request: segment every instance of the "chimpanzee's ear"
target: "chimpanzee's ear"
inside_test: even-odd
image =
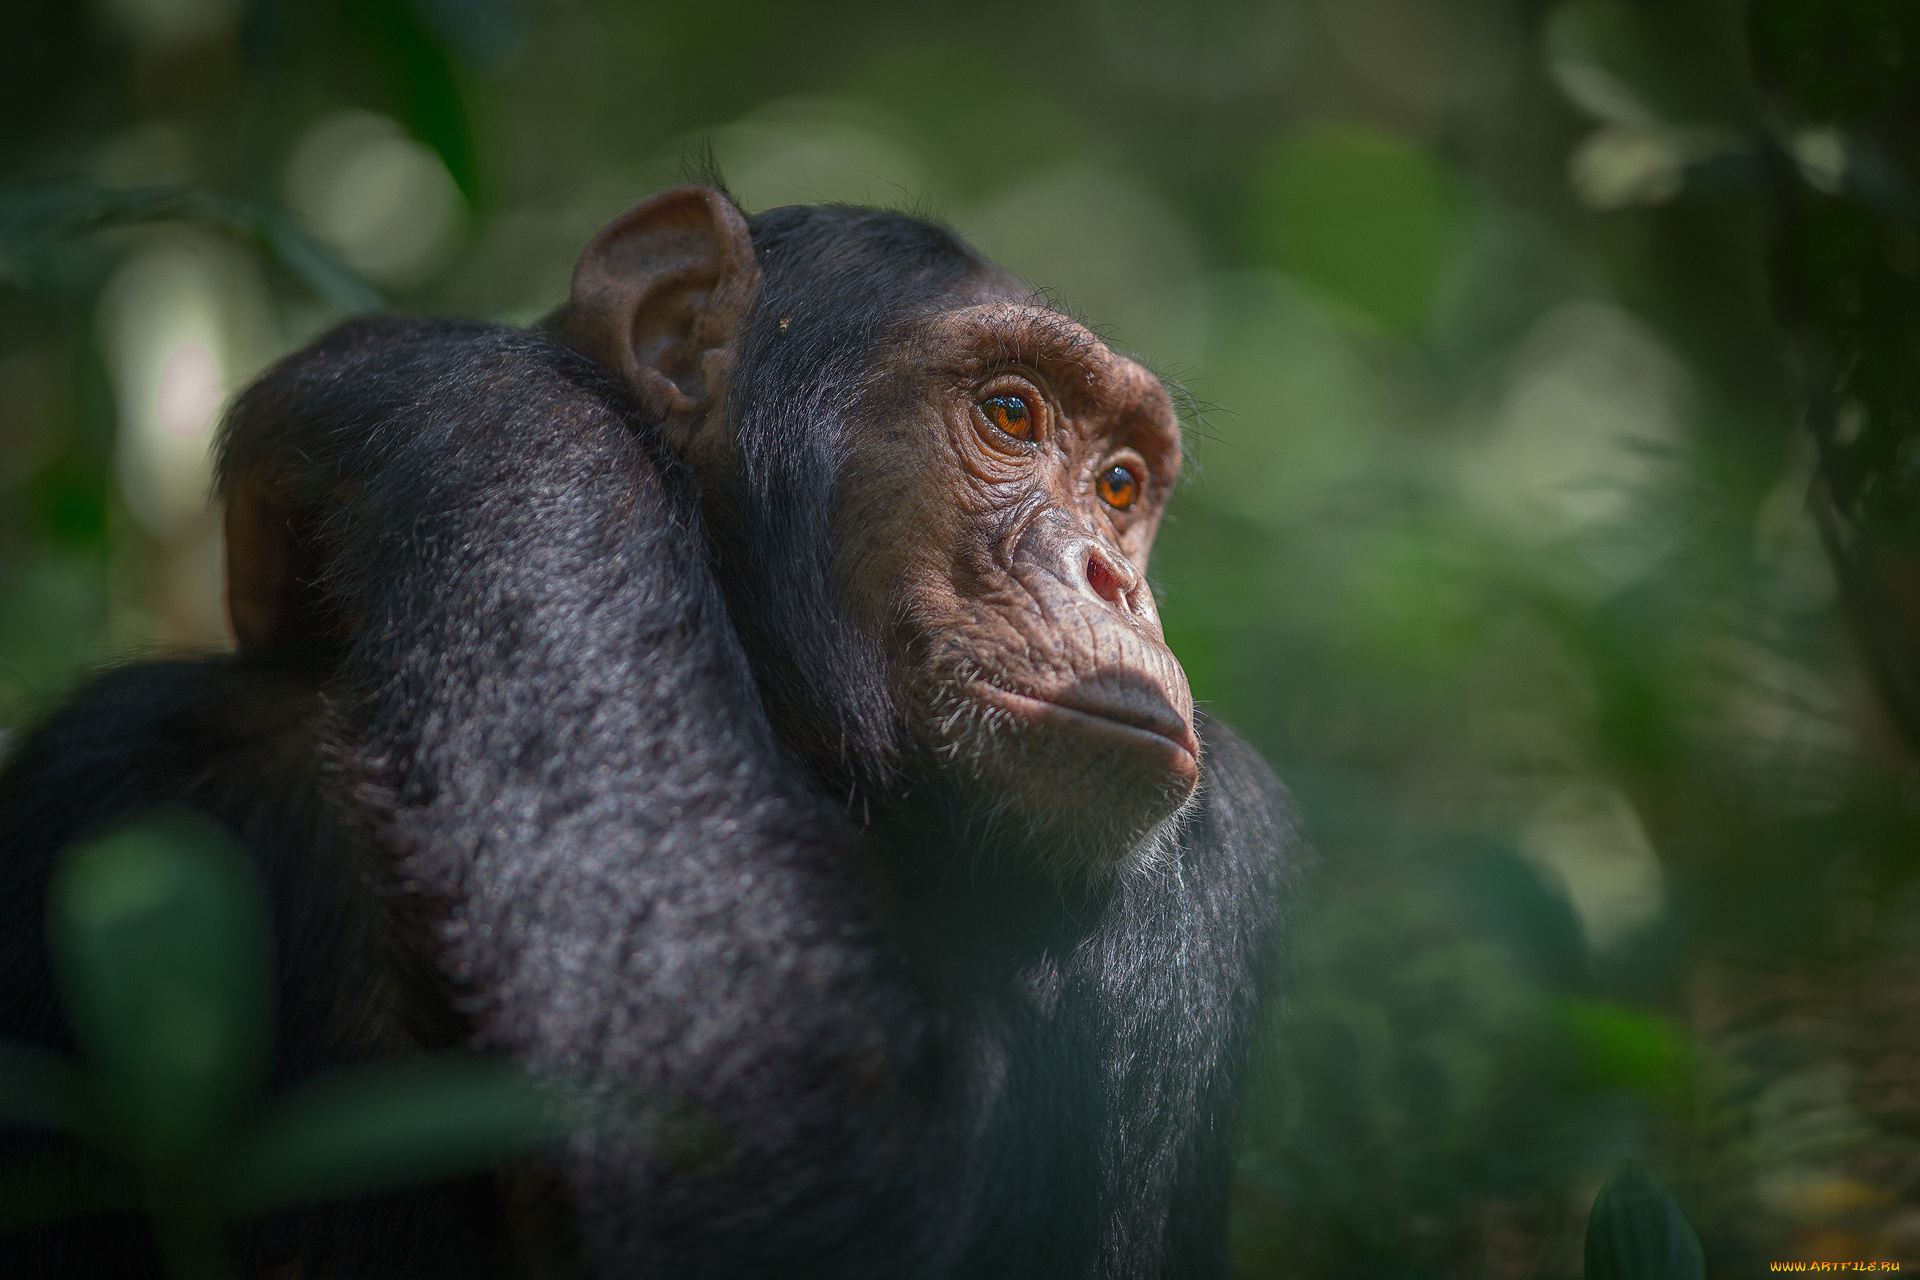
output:
[[[672,432],[704,414],[723,392],[732,361],[734,335],[759,290],[760,274],[745,218],[724,193],[705,187],[681,187],[655,196],[618,217],[592,238],[574,269],[567,330],[575,343],[627,378],[644,403]]]
[[[311,525],[264,466],[257,465],[230,483],[226,490],[224,524],[226,601],[230,626],[240,651],[250,656],[329,667],[340,659],[351,630],[329,614],[321,594],[322,563]]]

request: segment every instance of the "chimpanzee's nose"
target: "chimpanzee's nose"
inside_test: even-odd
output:
[[[1134,599],[1142,585],[1141,576],[1129,560],[1097,541],[1090,541],[1081,548],[1085,558],[1084,579],[1093,592],[1103,600],[1129,613],[1136,612]]]
[[[1063,511],[1042,514],[1028,529],[1016,554],[1084,603],[1100,605],[1133,624],[1157,629],[1157,610],[1144,576],[1109,540]]]

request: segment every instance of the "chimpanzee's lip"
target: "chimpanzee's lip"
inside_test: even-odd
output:
[[[1199,747],[1191,726],[1165,700],[1138,696],[1103,698],[1098,685],[1081,685],[1053,698],[1016,692],[983,681],[975,686],[983,697],[1027,718],[1050,721],[1069,729],[1096,733],[1120,741],[1164,751],[1171,745],[1184,759],[1173,766],[1180,772],[1196,771]]]

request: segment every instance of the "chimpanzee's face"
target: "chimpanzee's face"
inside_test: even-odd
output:
[[[749,594],[744,632],[759,640],[776,726],[801,758],[828,774],[862,755],[874,769],[899,746],[961,798],[960,816],[1015,838],[1064,876],[1107,871],[1147,857],[1198,783],[1199,749],[1186,677],[1166,645],[1145,576],[1151,544],[1181,462],[1178,422],[1162,384],[940,230],[900,215],[838,208],[769,211],[760,224],[777,276],[764,276],[752,229],[722,191],[693,186],[663,193],[622,215],[596,236],[576,268],[568,322],[573,340],[624,376],[672,449],[691,465],[707,495],[759,493],[721,516],[751,524],[752,503],[812,502],[807,468],[796,468],[795,493],[766,494],[767,471],[795,462],[778,436],[739,417],[734,380],[778,409],[833,414],[829,546],[763,544],[782,527],[751,528],[732,582],[771,572],[790,576]],[[911,311],[849,385],[807,385],[816,369],[781,366],[771,385],[754,385],[764,354],[742,354],[743,334],[799,320],[796,339],[838,311],[855,319]],[[899,743],[855,741],[880,730],[858,715],[870,640],[877,643]],[[867,339],[854,322],[834,342],[807,350],[829,366]],[[814,551],[832,565],[833,582],[813,584]],[[813,616],[814,590],[832,592],[831,606]]]
[[[1060,871],[1099,872],[1150,854],[1156,834],[1196,788],[1199,751],[1187,678],[1165,642],[1146,573],[1152,541],[1182,462],[1178,424],[1166,389],[1140,365],[1117,355],[1086,328],[1005,288],[923,320],[884,370],[892,385],[856,445],[835,500],[843,591],[856,614],[886,639],[895,691],[914,745],[962,788],[969,810],[1035,838]]]

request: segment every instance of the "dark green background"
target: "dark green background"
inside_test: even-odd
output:
[[[1167,629],[1200,697],[1254,740],[1292,785],[1324,861],[1298,919],[1292,992],[1247,1131],[1234,1240],[1246,1276],[1575,1276],[1591,1196],[1623,1155],[1657,1170],[1700,1230],[1712,1275],[1746,1275],[1784,1258],[1920,1258],[1920,951],[1915,951],[1920,779],[1901,734],[1907,547],[1920,471],[1909,384],[1920,341],[1910,107],[1920,38],[1906,4],[1863,0],[1542,5],[1454,0],[1099,0],[1044,5],[384,0],[15,0],[0,24],[0,731],[18,731],[92,666],[150,649],[222,643],[215,524],[197,505],[196,435],[174,435],[165,485],[140,468],[153,369],[202,333],[224,391],[362,296],[298,229],[352,261],[425,225],[434,190],[454,218],[435,255],[368,269],[395,306],[528,322],[562,298],[572,258],[599,222],[674,178],[709,144],[748,207],[821,198],[880,203],[940,216],[1186,389],[1191,467],[1155,557]],[[316,169],[348,195],[329,221],[302,204],[298,158],[347,110],[426,194],[408,204],[390,170]],[[339,221],[386,199],[389,222],[357,246]]]

